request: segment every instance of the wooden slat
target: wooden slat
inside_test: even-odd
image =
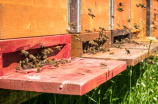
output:
[[[138,49],[128,49],[130,50],[130,54],[127,54],[125,50],[125,49],[110,48],[110,52],[104,52],[106,53],[100,52],[99,52],[95,54],[83,54],[82,57],[87,58],[94,58],[99,59],[114,60],[119,60],[126,61],[128,66],[134,66],[138,63],[145,59],[146,57],[147,59],[148,50]],[[111,52],[114,52],[114,55],[110,55]]]
[[[40,36],[52,35],[59,34],[65,34],[66,32],[67,27],[68,23],[67,8],[67,0],[45,0],[47,1],[39,0],[21,0],[23,1],[15,0],[0,0],[0,32],[1,36],[0,39],[17,38],[25,37]]]
[[[126,62],[122,61],[102,60],[92,59],[88,59],[78,58],[76,59],[72,59],[71,63],[64,64],[59,66],[58,68],[48,67],[44,69],[40,73],[34,72],[33,72],[29,74],[16,73],[15,70],[9,71],[7,76],[0,77],[0,88],[10,89],[19,90],[31,91],[49,93],[65,94],[78,95],[82,95],[88,92],[94,88],[105,82],[126,69]],[[102,66],[101,63],[104,63],[108,66]]]
[[[13,69],[16,69],[18,62],[24,58],[20,53],[21,50],[28,50],[32,55],[35,52],[37,52],[39,47],[40,47],[40,44],[42,44],[46,47],[49,47],[53,49],[54,51],[49,57],[49,58],[53,58],[54,57],[58,59],[63,58],[70,58],[71,56],[71,35],[57,35],[55,36],[38,37],[30,38],[14,39],[8,40],[4,40],[0,41],[0,72],[0,76],[5,75],[5,72],[6,74],[8,70],[9,71]],[[57,45],[59,45],[63,46],[62,50],[60,51],[59,52],[56,48],[52,47]]]
[[[96,28],[97,31],[99,31],[99,27],[103,27],[107,29],[108,31],[109,29],[109,16],[110,18],[109,13],[110,9],[109,5],[110,6],[109,0],[81,0],[81,32],[85,32],[85,28],[86,29],[92,30],[93,27]],[[93,18],[93,19],[88,15],[89,11],[88,13],[88,9],[89,7],[92,11],[92,12],[96,17]]]
[[[72,45],[71,43],[72,48],[71,46],[72,52],[71,51],[72,55],[71,53],[72,57],[81,57],[83,53],[82,47],[83,49],[82,44],[82,42],[75,40],[75,37],[77,37],[72,35],[71,39]],[[99,32],[96,32],[92,33],[84,33],[78,35],[80,36],[76,38],[82,39],[86,41],[94,40],[95,39],[99,36]],[[107,47],[105,48],[110,48],[111,46],[111,31],[107,31],[105,32],[106,34],[109,38],[105,43],[103,46]]]

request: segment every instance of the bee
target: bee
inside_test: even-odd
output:
[[[101,31],[106,31],[106,29],[102,27],[99,27],[99,29],[103,30]]]
[[[37,72],[39,72],[43,70],[41,68],[37,68]]]
[[[128,53],[126,54],[130,54],[130,50],[126,48],[125,47],[125,51]]]
[[[155,11],[157,10],[155,9],[154,9]]]
[[[143,7],[141,8],[146,8],[146,6],[145,5],[140,3],[139,6]]]
[[[40,44],[40,48],[44,48],[44,45],[42,44]]]
[[[138,26],[135,22],[134,27],[136,29],[138,29]]]
[[[23,50],[21,50],[21,53],[24,55],[26,56],[24,57],[28,56],[29,53],[27,51]]]
[[[137,7],[139,7],[139,4],[136,4]]]
[[[120,12],[124,11],[123,8],[119,7],[118,8],[117,10]]]
[[[36,66],[29,63],[28,66],[32,68],[36,68],[34,67]]]
[[[89,30],[85,29],[85,30],[87,33],[91,33],[91,30]]]
[[[16,70],[20,70],[20,69],[22,62],[23,61],[19,61],[18,65],[16,69]]]
[[[48,58],[47,57],[47,55],[45,54],[41,57],[44,59]]]
[[[110,38],[105,34],[102,35],[108,39]]]
[[[152,22],[150,23],[154,25],[156,23]]]
[[[114,15],[111,15],[112,18],[114,18]]]
[[[128,27],[124,25],[121,25],[125,28],[123,29],[128,29]]]
[[[88,15],[92,17],[92,20],[95,16],[95,15],[91,13],[88,13]]]
[[[155,65],[155,62],[153,60],[149,59],[148,59],[145,61],[149,64]]]
[[[71,34],[73,33],[69,30],[65,30],[70,34]]]
[[[108,66],[104,63],[99,64],[101,65],[104,66]]]
[[[75,25],[73,22],[70,22],[69,25],[71,28],[75,29],[76,26]]]
[[[82,40],[80,39],[75,37],[75,40],[80,41]]]
[[[92,9],[88,8],[88,11],[91,12],[91,10]]]
[[[118,27],[116,30],[119,31]]]
[[[31,54],[29,54],[29,58],[35,60],[37,58]]]
[[[92,19],[96,16],[93,14],[91,14]]]
[[[130,22],[131,20],[129,18],[127,22]]]
[[[25,69],[28,67],[24,64],[22,64],[22,68]]]
[[[118,26],[121,27],[121,25],[117,23]]]
[[[115,44],[119,44],[120,42],[117,40],[115,40]]]
[[[62,64],[65,64],[67,62],[63,59],[61,59],[58,61]]]
[[[60,51],[62,46],[56,46],[55,48],[59,50]]]
[[[155,29],[157,29],[157,27],[155,26],[152,27]]]
[[[54,67],[59,67],[59,63],[55,63]]]
[[[71,63],[71,61],[70,60],[66,60],[65,59],[66,63]]]
[[[124,6],[123,3],[119,3],[118,7],[119,6]]]
[[[51,53],[53,53],[53,50],[50,48],[46,49]]]
[[[26,57],[25,60],[26,65],[28,65],[29,61],[28,57],[27,59]]]
[[[111,52],[108,54],[113,55],[114,55],[114,52]]]

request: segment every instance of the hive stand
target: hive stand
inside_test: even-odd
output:
[[[82,95],[88,92],[103,83],[126,69],[126,62],[124,61],[101,60],[97,59],[84,59],[82,58],[72,59],[71,62],[72,63],[60,64],[58,68],[55,68],[54,65],[46,65],[42,67],[42,71],[41,72],[37,72],[37,68],[36,70],[32,69],[27,69],[23,71],[16,71],[16,66],[17,68],[18,61],[22,59],[22,57],[20,54],[20,50],[26,50],[30,53],[36,52],[36,51],[42,43],[45,47],[49,47],[53,49],[54,51],[52,55],[48,58],[54,58],[59,59],[63,58],[67,59],[71,58],[71,35],[60,35],[56,36],[40,37],[18,39],[6,40],[0,41],[1,57],[1,67],[0,72],[1,70],[0,83],[0,88],[17,90],[30,91],[49,93],[65,94],[76,95]],[[63,46],[63,48],[59,51],[55,50],[54,47],[58,45]],[[100,64],[103,63],[107,65],[108,66],[102,65]]]

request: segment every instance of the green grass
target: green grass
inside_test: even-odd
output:
[[[29,101],[22,103],[25,104],[158,104],[158,100],[157,102],[158,96],[157,97],[158,91],[158,67],[157,63],[155,64],[157,65],[151,65],[143,61],[133,67],[127,67],[127,69],[123,72],[119,74],[110,80],[106,82],[94,89],[88,93],[82,96],[63,95],[53,94],[48,94],[44,93],[35,98],[29,100]],[[153,59],[156,63],[158,61],[157,59]]]

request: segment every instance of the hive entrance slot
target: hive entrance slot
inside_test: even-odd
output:
[[[129,36],[131,34],[124,34],[126,35],[114,36],[113,44],[114,43],[117,41],[121,42],[121,40],[126,38],[130,39]]]
[[[18,66],[18,62],[24,60],[26,57],[25,56],[21,54],[21,51],[17,51],[15,52],[3,53],[2,56],[3,66],[2,66],[3,68],[3,72],[4,76],[6,72],[7,74],[7,72],[12,70],[16,70],[17,66]],[[59,44],[61,45],[57,45],[46,47],[44,47],[45,49],[49,48],[53,50],[53,53],[51,53],[47,55],[47,59],[49,59],[56,58],[56,57],[59,53],[64,47],[66,44]],[[35,56],[36,56],[37,52],[40,56],[41,54],[41,48],[35,48],[37,49],[32,49],[26,50],[26,51]],[[60,50],[55,47],[60,46]]]

